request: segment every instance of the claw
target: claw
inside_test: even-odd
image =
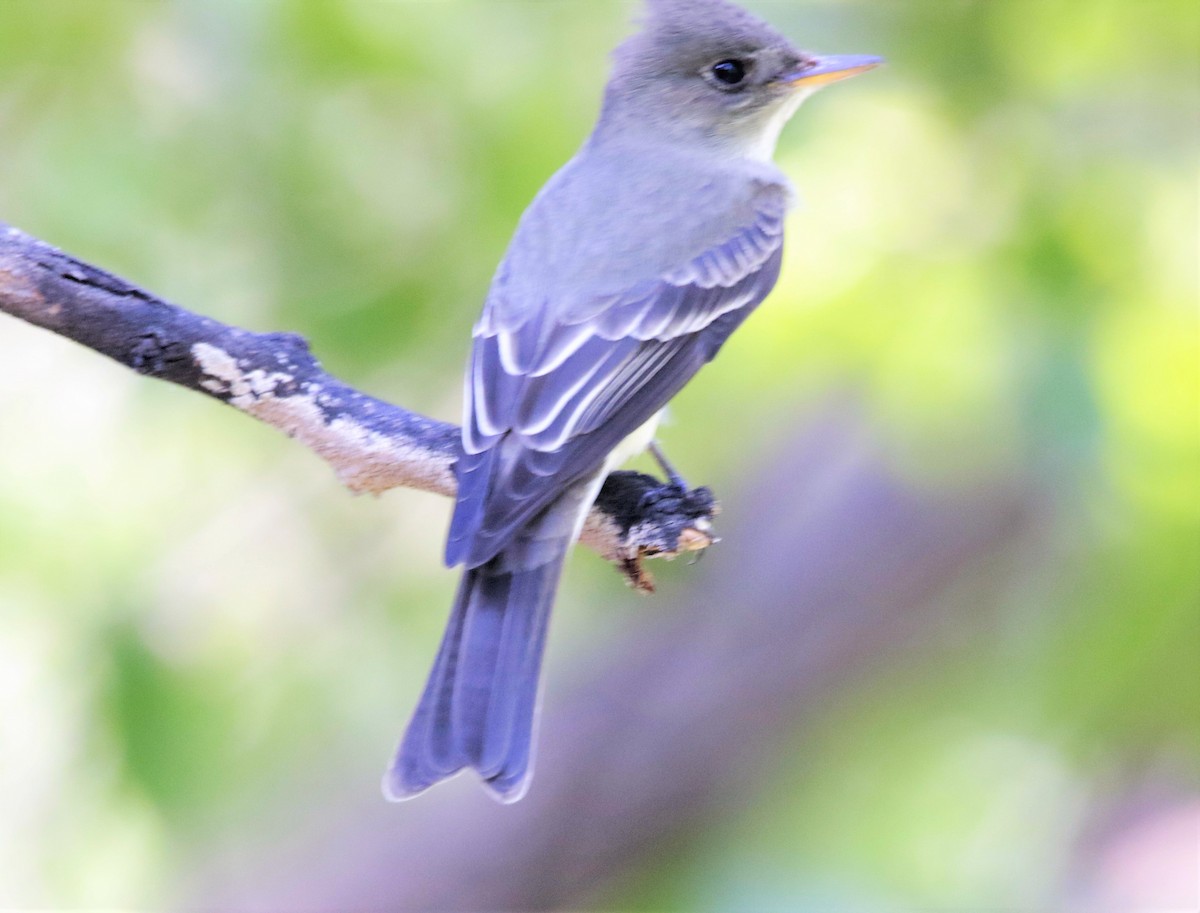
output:
[[[714,537],[699,529],[693,527],[684,530],[680,533],[678,543],[680,553],[701,552],[710,547],[716,542]]]

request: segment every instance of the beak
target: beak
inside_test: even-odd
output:
[[[865,55],[839,55],[835,56],[812,57],[798,68],[782,76],[780,81],[791,88],[815,89],[862,73],[881,65],[884,61],[882,57]]]

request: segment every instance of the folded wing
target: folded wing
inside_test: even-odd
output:
[[[466,385],[467,404],[463,438],[464,452],[457,465],[459,492],[446,552],[447,563],[477,567],[494,558],[515,534],[571,484],[596,471],[614,447],[653,417],[720,348],[730,334],[768,294],[779,276],[787,198],[783,189],[761,193],[754,222],[688,262],[619,294],[595,296],[564,309],[547,302],[532,308],[504,308],[503,268],[476,331]]]

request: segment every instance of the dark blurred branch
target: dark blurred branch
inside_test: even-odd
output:
[[[405,486],[452,497],[456,488],[452,467],[457,455],[460,429],[365,395],[324,371],[301,336],[282,333],[254,333],[187,311],[0,222],[0,310],[88,347],[145,376],[168,381],[214,398],[284,432],[323,458],[351,491],[374,493]],[[651,588],[640,559],[708,546],[715,505],[702,489],[688,497],[661,497],[665,487],[647,475],[623,472],[610,477],[584,529],[583,542],[620,566],[636,587]]]
[[[782,448],[773,465],[746,468],[759,490],[737,499],[742,519],[674,608],[624,619],[625,636],[590,656],[589,669],[574,669],[577,688],[553,681],[541,728],[543,745],[532,790],[518,806],[496,807],[471,783],[446,786],[402,807],[373,801],[347,821],[345,797],[301,816],[309,831],[287,851],[257,835],[255,843],[227,850],[196,891],[196,906],[231,911],[450,911],[608,908],[599,892],[660,862],[731,807],[742,807],[760,792],[771,764],[816,736],[802,732],[847,693],[863,687],[931,641],[956,613],[978,612],[977,604],[944,598],[945,589],[971,571],[991,571],[1029,526],[1032,510],[1029,494],[1012,483],[952,496],[908,486],[887,468],[886,455],[844,406],[838,416]],[[293,820],[294,834],[306,833],[305,824]]]

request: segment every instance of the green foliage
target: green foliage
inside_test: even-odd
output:
[[[969,632],[845,696],[783,753],[752,806],[650,863],[623,905],[729,910],[1047,905],[1091,807],[1125,787],[1141,759],[1195,791],[1199,753],[1200,341],[1197,328],[1197,184],[1200,12],[1186,1],[756,4],[808,47],[887,55],[890,67],[814,98],[785,136],[780,161],[802,190],[780,291],[677,403],[665,440],[691,476],[733,491],[748,440],[775,440],[834,390],[854,389],[913,485],[955,492],[1018,476],[1045,493],[1045,526],[1003,575],[983,572],[950,594],[995,618],[990,635]],[[9,320],[0,323],[0,703],[0,871],[24,873],[0,886],[0,905],[144,905],[172,897],[209,840],[280,821],[298,783],[375,782],[419,686],[454,582],[438,561],[447,505],[408,491],[372,503],[348,500],[314,458],[186,392],[148,386],[64,342]],[[627,5],[556,0],[175,2],[6,0],[0,4],[0,218],[202,312],[253,328],[301,331],[332,370],[372,392],[442,418],[454,417],[469,328],[520,210],[587,132]],[[563,622],[562,650],[601,615]],[[617,600],[617,582],[582,568]],[[586,600],[565,592],[563,617]]]

